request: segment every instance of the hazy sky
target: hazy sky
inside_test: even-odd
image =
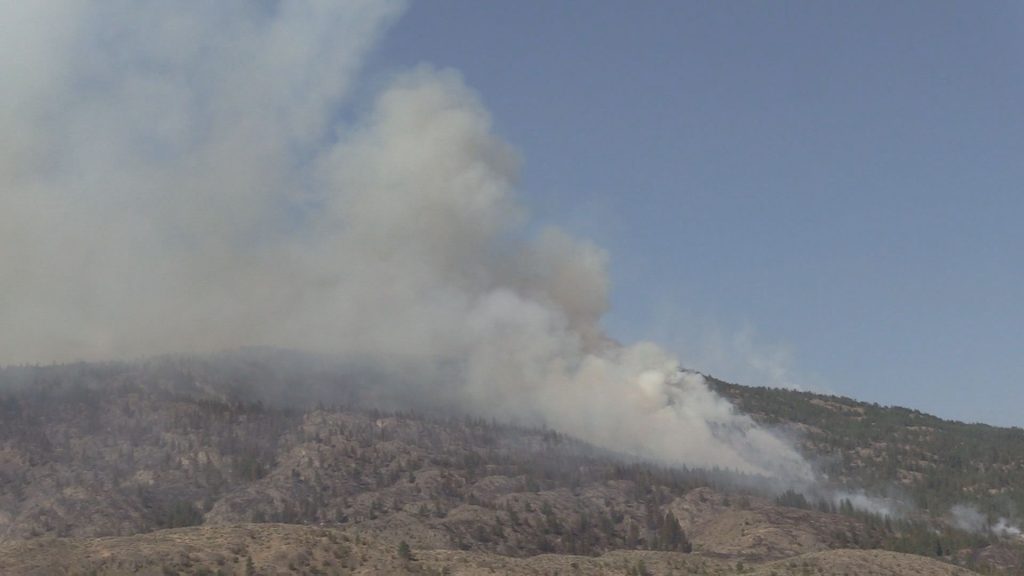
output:
[[[1024,66],[1024,4],[1005,2],[785,2],[490,2],[433,0],[414,3],[383,40],[367,69],[371,77],[424,62],[457,69],[491,111],[497,132],[523,156],[522,192],[534,217],[590,238],[609,251],[612,282],[609,332],[625,341],[651,337],[667,344],[693,367],[748,384],[790,384],[874,401],[912,406],[947,417],[1024,426],[1024,307],[1019,300],[1024,279]]]

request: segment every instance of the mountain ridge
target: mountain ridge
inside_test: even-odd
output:
[[[925,483],[907,486],[910,495],[927,494],[932,508],[919,508],[906,518],[892,518],[778,489],[757,479],[713,470],[670,467],[615,455],[551,430],[456,416],[425,415],[355,405],[281,405],[251,392],[260,390],[290,390],[297,398],[315,398],[315,390],[332,389],[338,398],[357,398],[360,385],[349,374],[248,361],[184,360],[0,370],[0,572],[17,573],[40,550],[39,541],[70,548],[62,566],[89,566],[100,575],[130,572],[128,567],[183,572],[246,573],[244,555],[220,552],[181,564],[181,550],[196,546],[204,529],[231,532],[243,527],[293,526],[266,530],[287,557],[312,541],[304,529],[367,539],[359,562],[339,562],[328,548],[313,554],[298,572],[369,573],[400,565],[401,569],[475,574],[499,566],[510,573],[542,573],[538,566],[569,574],[586,564],[594,573],[803,573],[804,566],[854,565],[863,561],[885,574],[912,574],[894,567],[902,556],[872,555],[871,550],[916,553],[921,564],[936,561],[943,571],[970,567],[1011,575],[1019,567],[1020,547],[1016,540],[989,531],[958,528],[939,508],[944,496],[942,488]],[[709,380],[709,385],[753,418],[792,433],[802,430],[799,446],[809,456],[835,449],[840,457],[823,468],[841,486],[872,490],[872,476],[863,473],[867,461],[874,462],[870,435],[840,436],[849,429],[872,428],[881,417],[897,418],[880,407],[851,412],[849,422],[834,415],[844,404],[820,406],[817,395],[795,396]],[[164,542],[157,547],[168,548],[161,568],[131,559],[130,545],[106,549],[111,536],[145,548],[148,537]],[[254,558],[256,573],[287,573],[289,563]],[[1011,495],[976,500],[993,511]],[[169,547],[164,534],[184,534],[178,548]],[[397,557],[403,544],[422,564]],[[460,560],[476,567],[458,572]]]

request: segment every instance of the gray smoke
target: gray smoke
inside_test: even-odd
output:
[[[675,359],[651,342],[622,346],[605,337],[600,322],[607,305],[606,253],[555,228],[533,234],[514,192],[519,159],[492,131],[486,109],[456,72],[424,66],[390,78],[367,111],[354,104],[353,89],[366,53],[403,6],[387,1],[296,0],[292,2],[115,0],[110,2],[4,2],[0,28],[0,362],[14,363],[138,357],[167,352],[207,352],[247,345],[304,349],[378,366],[408,383],[408,399],[439,396],[473,414],[538,421],[606,447],[666,461],[807,480],[811,469],[793,448],[710,391],[699,375],[681,372]]]
[[[975,533],[988,533],[1007,538],[1020,538],[1022,534],[1021,528],[1006,517],[999,517],[993,521],[986,515],[982,513],[974,506],[967,504],[956,504],[950,508],[950,516],[953,526],[959,529]]]

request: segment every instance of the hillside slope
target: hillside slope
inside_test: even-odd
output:
[[[999,535],[959,531],[940,519],[891,520],[856,510],[810,504],[751,478],[725,472],[667,468],[609,453],[555,432],[458,417],[382,411],[353,404],[316,405],[322,388],[342,398],[358,398],[359,388],[349,376],[277,363],[177,359],[141,364],[94,364],[0,370],[0,573],[247,573],[323,573],[557,573],[735,573],[741,568],[786,575],[849,565],[850,573],[921,574],[957,573],[957,564],[1014,573],[1021,557],[1019,545]],[[803,432],[803,448],[812,456],[854,424],[820,411],[816,421],[802,413],[826,398],[714,384],[757,418]],[[919,553],[914,557],[866,552],[878,548]],[[844,482],[855,483],[858,467],[841,468]],[[407,546],[416,560],[397,552]]]
[[[945,514],[956,504],[973,503],[984,513],[1006,515],[1018,510],[1024,511],[1024,430],[944,420],[912,409],[880,406],[847,398],[796,391],[742,386],[709,379],[711,387],[760,422],[785,428],[801,441],[804,453],[815,459],[821,471],[848,487],[884,493],[897,487],[918,508],[936,514]]]
[[[438,550],[414,550],[404,556],[394,547],[383,546],[378,540],[359,536],[357,531],[279,524],[245,524],[228,526],[181,528],[128,537],[85,539],[39,539],[0,544],[0,573],[30,576],[56,574],[71,574],[164,576],[168,574],[278,575],[283,574],[412,574],[461,575],[498,574],[538,576],[556,574],[630,575],[634,574],[794,576],[809,574],[846,574],[890,576],[970,576],[973,572],[923,557],[882,551],[840,550],[816,552],[762,565],[700,555],[645,551],[614,551],[595,557],[548,554],[523,559],[478,551]]]

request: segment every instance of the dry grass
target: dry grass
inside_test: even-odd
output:
[[[644,573],[652,575],[719,575],[749,574],[754,576],[823,575],[892,576],[965,576],[974,573],[923,557],[881,551],[837,550],[811,553],[789,559],[760,564],[704,555],[646,551],[617,551],[594,557],[549,554],[521,559],[478,551],[414,550],[412,560],[400,558],[396,548],[357,532],[298,525],[268,524],[241,524],[174,529],[127,537],[54,539],[50,538],[11,542],[0,545],[0,574],[36,575],[71,574],[106,576],[134,574],[160,576],[172,574],[276,575],[283,574],[392,574],[453,575],[503,574],[514,575],[624,575]]]

